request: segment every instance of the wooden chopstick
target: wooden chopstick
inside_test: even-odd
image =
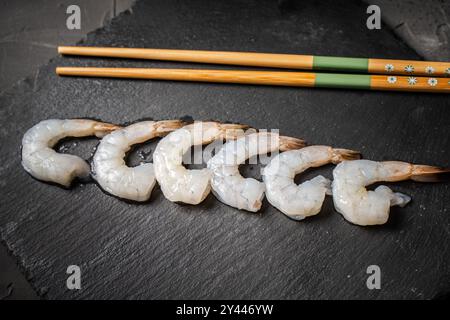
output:
[[[186,81],[226,83],[285,86],[306,87],[320,87],[335,88],[404,91],[431,92],[439,92],[450,93],[450,78],[439,78],[375,75],[298,72],[268,71],[224,70],[178,69],[136,68],[107,68],[85,67],[56,67],[56,73],[61,76],[73,76],[119,78]]]
[[[133,48],[93,47],[59,46],[57,51],[61,54],[68,55],[125,58],[143,59],[205,63],[251,66],[296,69],[334,71],[357,73],[421,76],[440,77],[450,77],[450,62],[441,62],[406,60],[340,57],[285,54],[278,54],[243,52],[210,51]]]

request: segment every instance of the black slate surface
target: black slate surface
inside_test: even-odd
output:
[[[364,157],[376,160],[395,159],[446,166],[450,155],[448,96],[440,95],[264,87],[250,86],[96,79],[58,78],[53,71],[57,65],[150,66],[178,67],[184,64],[65,57],[52,60],[32,79],[28,79],[0,97],[1,140],[0,231],[2,239],[18,259],[34,287],[46,298],[271,298],[279,299],[316,298],[429,298],[450,291],[448,184],[397,183],[394,190],[412,195],[414,201],[404,208],[394,208],[389,223],[381,227],[362,228],[347,223],[333,208],[331,199],[327,199],[321,214],[302,222],[292,222],[266,203],[260,215],[236,210],[220,203],[211,195],[199,206],[187,206],[167,202],[157,187],[149,203],[139,205],[127,203],[105,194],[94,184],[82,184],[67,190],[33,180],[20,167],[20,143],[23,133],[38,121],[49,118],[93,117],[112,122],[123,123],[149,117],[160,119],[178,118],[187,115],[199,120],[208,119],[246,123],[259,128],[279,128],[283,134],[305,138],[310,144],[326,144],[363,151]],[[87,36],[86,45],[234,50],[417,59],[415,55],[385,28],[380,31],[368,31],[365,26],[365,7],[351,1],[298,2],[279,7],[275,1],[228,1],[224,2],[196,1],[167,1],[137,2],[131,14],[123,14],[107,26]],[[95,139],[69,141],[60,146],[60,151],[76,153],[88,158],[96,143]],[[82,290],[72,292],[66,288],[66,267],[73,264],[80,265],[82,272]],[[373,264],[380,266],[382,273],[382,290],[368,290],[366,286],[366,268]],[[332,166],[309,172],[305,178],[320,173],[330,176]],[[259,176],[257,168],[248,166],[242,169],[246,175]],[[131,164],[139,160],[139,149],[131,157]],[[155,142],[142,147],[140,151],[154,149]]]

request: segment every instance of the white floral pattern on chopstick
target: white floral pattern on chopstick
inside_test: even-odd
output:
[[[385,70],[388,72],[390,72],[394,71],[394,66],[391,64],[386,64],[385,66]]]
[[[387,79],[388,83],[393,84],[397,82],[397,77],[393,76],[391,76],[387,77]]]
[[[429,78],[427,82],[428,82],[428,85],[432,86],[436,86],[438,84],[438,80],[435,78]]]
[[[409,73],[413,73],[414,71],[414,66],[412,65],[409,65],[405,66],[404,70]]]
[[[417,78],[415,77],[408,77],[408,81],[407,79],[409,85],[413,85],[417,84]]]
[[[428,74],[432,74],[436,71],[435,70],[432,66],[428,66],[425,68],[425,72]]]

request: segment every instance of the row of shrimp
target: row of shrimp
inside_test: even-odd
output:
[[[411,199],[408,195],[394,192],[386,186],[379,186],[373,191],[365,189],[368,185],[382,181],[399,181],[409,179],[426,182],[438,181],[447,176],[450,170],[426,165],[418,165],[396,161],[379,162],[360,159],[360,152],[326,146],[306,146],[302,139],[282,136],[275,132],[260,131],[244,132],[249,127],[244,125],[214,122],[196,122],[187,124],[180,120],[154,121],[143,121],[124,127],[113,124],[84,119],[52,119],[40,122],[25,133],[22,142],[22,165],[29,174],[38,179],[68,187],[75,178],[85,178],[90,176],[108,193],[121,198],[136,201],[145,201],[149,199],[154,186],[158,182],[165,197],[172,202],[180,202],[194,205],[202,202],[211,191],[221,202],[236,208],[253,212],[259,211],[266,195],[270,204],[292,219],[299,220],[319,213],[326,195],[332,195],[336,210],[349,222],[359,225],[376,225],[388,222],[390,206],[405,206]],[[96,136],[102,138],[90,164],[79,156],[57,153],[53,148],[62,138]],[[207,167],[202,169],[187,169],[183,164],[183,155],[194,146],[209,144],[217,140],[227,141],[207,163]],[[143,163],[135,167],[128,167],[124,158],[133,145],[145,142],[156,137],[162,137],[153,154],[153,163]],[[262,170],[263,181],[242,177],[238,167],[251,157],[276,153]],[[298,185],[294,182],[294,177],[308,169],[332,163],[337,165],[333,171],[333,182],[321,175]]]

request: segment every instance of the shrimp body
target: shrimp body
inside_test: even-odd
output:
[[[331,195],[331,181],[320,175],[299,185],[294,183],[294,177],[298,174],[312,167],[318,167],[330,163],[338,163],[345,159],[349,160],[359,158],[360,154],[352,150],[340,149],[334,149],[328,146],[309,146],[301,149],[283,152],[272,159],[270,163],[263,169],[263,179],[265,183],[267,199],[272,205],[288,216],[296,220],[301,220],[308,216],[317,215],[320,211],[326,194]]]
[[[125,155],[130,149],[132,145],[144,142],[153,138],[163,136],[172,131],[182,126],[182,121],[176,120],[170,120],[168,121],[145,121],[136,123],[119,130],[114,131],[103,138],[98,146],[92,162],[93,177],[105,191],[118,197],[135,201],[145,201],[149,199],[156,182],[153,165],[152,163],[144,163],[134,167],[128,167],[125,162]]]
[[[386,223],[389,217],[390,207],[397,205],[403,207],[412,199],[408,196],[401,193],[396,193],[386,186],[379,186],[373,191],[366,190],[365,186],[381,181],[387,181],[391,182],[411,179],[417,181],[436,181],[438,175],[448,172],[448,170],[426,165],[416,165],[404,162],[394,161],[389,161],[379,162],[367,160],[356,160],[354,161],[345,161],[341,163],[334,169],[333,174],[334,180],[332,184],[333,199],[336,210],[342,214],[344,218],[352,223],[363,226],[370,225],[377,225]]]
[[[183,202],[189,204],[197,204],[203,201],[210,192],[210,177],[211,173],[209,169],[188,170],[183,165],[183,155],[193,146],[207,144],[219,139],[233,139],[242,134],[243,130],[247,126],[236,124],[223,124],[216,122],[196,122],[177,130],[169,134],[159,142],[153,156],[153,160],[156,178],[165,197],[172,202]]]
[[[212,191],[217,198],[222,202],[233,207],[253,212],[257,212],[261,207],[264,196],[265,188],[264,183],[252,178],[245,178],[240,175],[239,170],[239,164],[245,163],[245,160],[254,156],[268,153],[280,150],[288,150],[300,148],[304,146],[304,140],[280,136],[276,133],[262,132],[258,132],[242,137],[234,141],[227,142],[214,157],[209,160],[207,166],[212,171],[211,182]]]
[[[57,142],[66,137],[82,137],[96,135],[94,136],[101,137],[118,128],[116,125],[85,119],[68,119],[64,120],[54,119],[42,121],[31,128],[25,133],[22,142],[22,165],[27,172],[39,180],[56,183],[64,186],[68,188],[75,177],[83,178],[89,176],[90,168],[86,161],[75,155],[61,154],[52,149]]]

